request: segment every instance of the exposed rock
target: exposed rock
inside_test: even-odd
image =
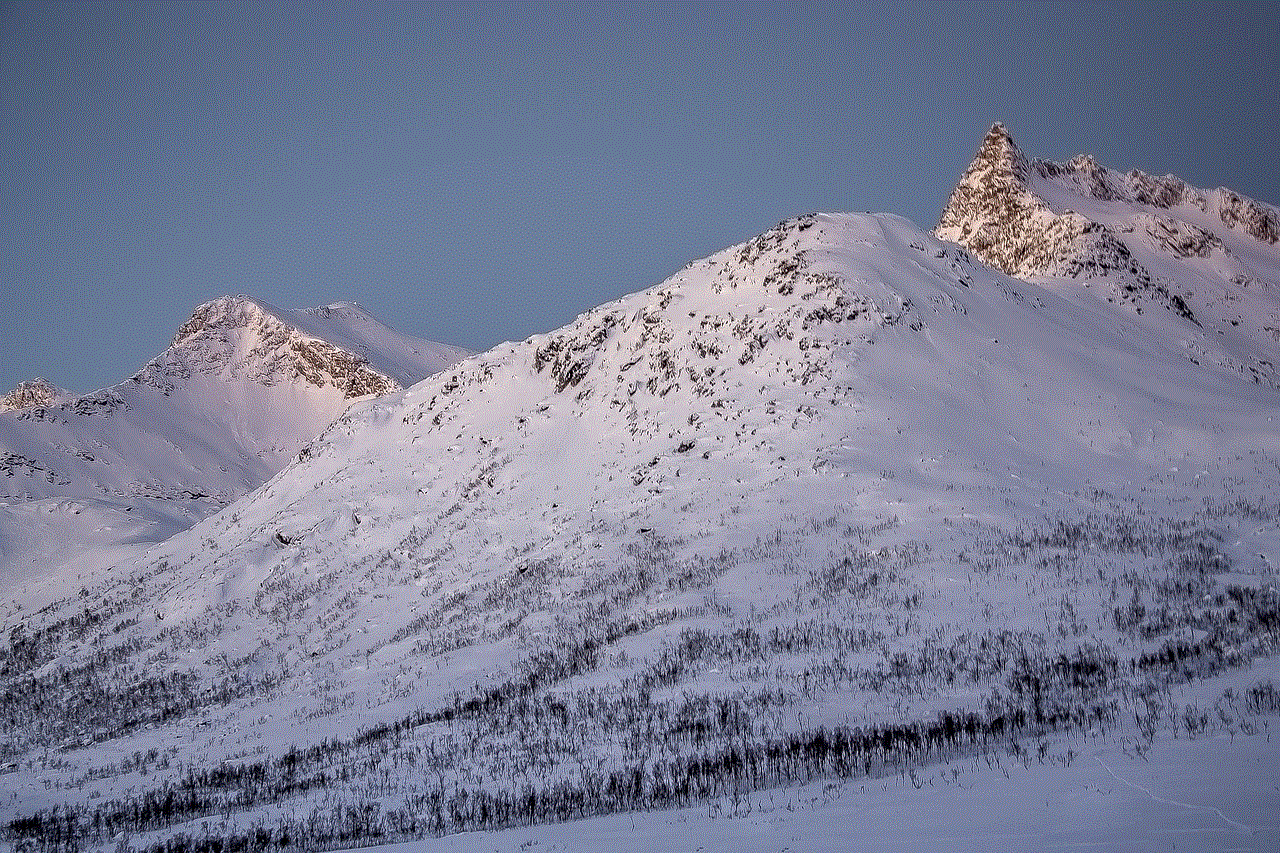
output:
[[[21,382],[10,392],[0,397],[0,412],[50,406],[68,396],[68,392],[40,377],[32,380]]]
[[[1135,226],[1142,229],[1151,238],[1154,248],[1178,258],[1187,258],[1194,257],[1207,258],[1216,251],[1225,252],[1226,248],[1220,239],[1207,230],[1177,219],[1150,214],[1143,213],[1135,217]]]
[[[1260,242],[1275,244],[1280,238],[1280,213],[1277,209],[1244,197],[1225,189],[1218,189],[1215,194],[1218,215],[1222,222],[1230,228],[1242,231]]]
[[[1025,279],[1036,277],[1070,278],[1085,281],[1104,280],[1112,298],[1141,312],[1143,303],[1156,303],[1189,320],[1196,320],[1187,304],[1158,281],[1135,259],[1123,240],[1105,226],[1071,210],[1056,215],[1047,202],[1030,187],[1031,166],[1003,125],[996,123],[986,135],[974,159],[953,192],[935,230],[938,237],[960,243],[992,267],[1012,276]],[[1100,200],[1115,200],[1128,192],[1111,172],[1086,155],[1061,165],[1037,160],[1033,167],[1040,176],[1065,180],[1083,194]],[[1141,181],[1144,193],[1166,199],[1172,190],[1165,186]]]

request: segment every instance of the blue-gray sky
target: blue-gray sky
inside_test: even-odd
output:
[[[1270,203],[1279,203],[1280,6],[999,4],[500,5],[361,4],[0,4],[0,389],[37,374],[79,392],[119,382],[164,348],[195,304],[225,293],[247,293],[288,308],[355,300],[401,331],[478,350],[558,327],[589,307],[658,282],[681,266],[799,213],[817,210],[888,210],[929,229],[989,124],[1002,119],[1028,154],[1059,159],[1087,151],[1114,168],[1176,173],[1197,186],[1227,186]]]

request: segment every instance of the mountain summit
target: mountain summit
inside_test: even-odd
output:
[[[1275,342],[1280,336],[1280,268],[1274,248],[1280,237],[1280,210],[1225,189],[1201,190],[1172,175],[1157,177],[1136,170],[1121,174],[1105,167],[1086,154],[1063,163],[1027,159],[1004,126],[996,123],[985,136],[976,155],[950,197],[934,233],[942,239],[959,243],[997,270],[1024,280],[1046,283],[1070,281],[1140,314],[1149,309],[1163,310],[1185,321],[1189,357],[1229,367],[1259,382],[1277,384]]]

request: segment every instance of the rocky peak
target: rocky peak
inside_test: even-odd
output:
[[[1036,241],[1028,238],[1024,224],[1031,220],[1045,220],[1044,214],[1052,215],[1047,206],[1031,192],[1028,186],[1028,163],[1005,127],[997,123],[988,131],[973,160],[950,197],[935,232],[940,238],[960,243],[990,265],[1010,275],[1033,274],[1048,265],[1048,259],[1038,257]],[[1041,228],[1050,227],[1053,223],[1041,221]]]
[[[950,197],[935,232],[939,238],[959,243],[991,266],[1011,276],[1026,279],[1038,277],[1073,278],[1087,285],[1103,279],[1111,300],[1133,305],[1140,313],[1144,303],[1156,303],[1191,321],[1195,319],[1184,301],[1155,279],[1135,258],[1123,240],[1107,226],[1071,210],[1055,213],[1046,200],[1033,191],[1032,168],[1040,177],[1067,180],[1078,194],[1105,201],[1120,197],[1119,183],[1110,171],[1085,154],[1062,165],[1038,161],[1031,167],[1003,125],[996,123],[986,135],[974,159]]]
[[[174,338],[173,346],[180,346],[186,341],[212,331],[242,329],[268,322],[268,312],[254,300],[245,295],[227,295],[199,305],[188,319],[179,329]]]
[[[988,174],[1004,174],[1025,183],[1028,172],[1028,163],[1007,129],[1002,123],[996,122],[985,136],[970,168],[979,167],[978,171]]]
[[[53,405],[69,394],[41,377],[19,383],[14,390],[0,397],[0,412],[18,410]]]
[[[307,333],[280,316],[285,313],[244,295],[222,297],[200,305],[179,329],[170,348],[136,375],[133,380],[168,390],[174,381],[198,374],[244,377],[269,386],[281,381],[302,381],[318,387],[335,386],[348,398],[388,393],[400,387],[395,381],[370,367],[364,357]]]

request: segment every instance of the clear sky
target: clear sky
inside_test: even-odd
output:
[[[356,300],[397,330],[478,350],[558,327],[594,305],[655,284],[686,264],[798,214],[821,209],[897,212],[929,230],[989,124],[1003,120],[1028,155],[1061,159],[1086,151],[1113,168],[1176,173],[1197,186],[1227,186],[1272,204],[1280,202],[1280,5],[893,4],[569,5],[317,4],[0,4],[0,391],[35,375],[83,392],[123,380],[165,347],[195,304],[228,293],[246,293],[287,308]]]

